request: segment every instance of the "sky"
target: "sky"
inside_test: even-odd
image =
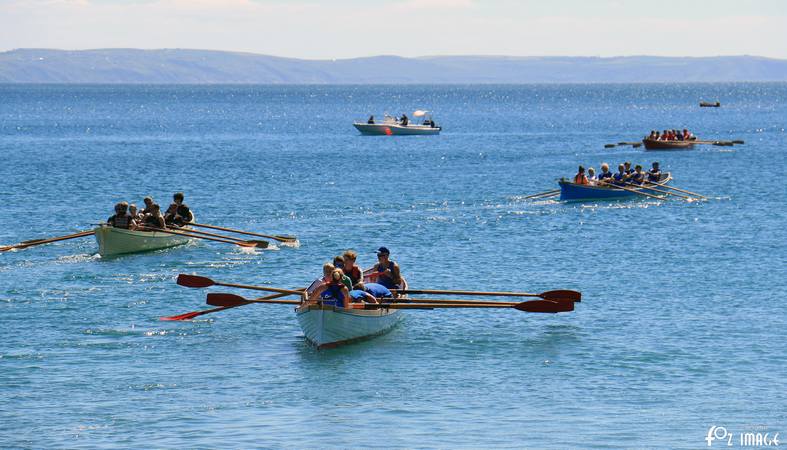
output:
[[[0,0],[0,51],[22,48],[92,49],[99,48],[183,48],[237,51],[307,59],[334,59],[380,55],[419,56],[442,55],[579,56],[619,56],[636,55],[681,56],[754,55],[787,59],[787,0],[583,0],[330,0]]]

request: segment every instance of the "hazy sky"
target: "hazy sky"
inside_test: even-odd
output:
[[[0,0],[0,52],[16,48],[185,48],[231,50],[292,57],[328,59],[385,54],[412,56],[445,54],[609,56],[628,55],[703,56],[745,54],[787,58],[787,0],[661,0],[657,1],[611,0],[331,0]]]

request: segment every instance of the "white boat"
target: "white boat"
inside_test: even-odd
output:
[[[154,231],[135,231],[119,228],[115,228],[107,224],[101,224],[94,230],[97,243],[99,247],[99,254],[102,256],[107,256],[148,251],[162,249],[185,244],[191,241],[189,237]]]
[[[364,135],[438,135],[442,128],[435,123],[427,111],[418,110],[413,113],[413,117],[420,117],[424,119],[419,123],[409,122],[405,125],[399,120],[386,114],[383,121],[371,123],[357,122],[353,123],[354,127]]]
[[[349,309],[319,304],[304,304],[296,308],[296,316],[307,340],[313,344],[319,349],[334,348],[338,346],[355,342],[381,335],[389,331],[401,321],[402,317],[401,310],[380,308],[371,310],[359,309]],[[316,281],[306,291],[310,293],[320,284]],[[407,283],[403,278],[404,289]]]

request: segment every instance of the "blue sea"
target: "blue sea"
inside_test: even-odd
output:
[[[787,84],[638,84],[630,85],[414,86],[172,86],[0,85],[0,245],[76,232],[107,219],[117,201],[140,203],[147,194],[164,205],[180,190],[201,222],[270,234],[297,234],[301,246],[253,250],[207,241],[149,253],[101,259],[92,237],[0,253],[0,448],[707,448],[710,429],[713,447],[727,447],[719,426],[735,437],[744,432],[778,433],[787,442],[787,274],[785,152],[787,145]],[[290,305],[249,305],[183,322],[163,322],[158,318],[206,308],[206,292],[256,293],[225,288],[188,289],[175,284],[178,273],[196,273],[220,281],[288,288],[304,287],[321,274],[321,265],[347,248],[357,249],[362,267],[375,263],[375,249],[387,245],[413,288],[529,291],[578,289],[584,297],[573,312],[553,315],[504,310],[442,309],[404,312],[406,319],[389,334],[361,343],[319,352],[306,342]],[[625,161],[648,167],[655,160],[674,175],[674,185],[709,197],[701,202],[644,200],[566,204],[553,200],[529,201],[523,196],[556,188],[559,177],[572,177],[578,167]],[[410,113],[416,109],[430,109],[445,131],[434,137],[365,137],[350,125],[371,115]],[[735,147],[701,146],[686,152],[650,152],[628,146],[605,148],[603,144],[638,140],[652,129],[688,128],[702,139],[745,140]],[[721,101],[721,108],[698,108],[699,100]]]

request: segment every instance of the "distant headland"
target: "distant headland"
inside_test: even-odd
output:
[[[568,83],[702,82],[787,81],[787,60],[749,56],[685,57],[628,56],[620,57],[524,57],[502,56],[430,56],[411,58],[392,56],[379,56],[332,60],[307,60],[237,52],[179,49],[142,50],[138,49],[102,49],[73,51],[48,49],[18,49],[0,53],[0,83],[219,84],[481,84]]]

